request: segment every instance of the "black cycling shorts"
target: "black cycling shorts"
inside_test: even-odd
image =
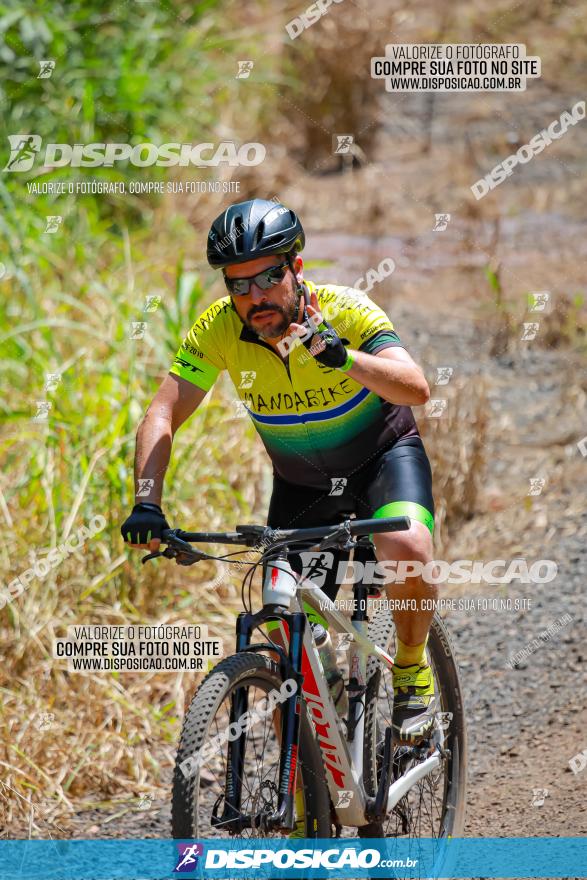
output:
[[[434,525],[434,508],[431,467],[420,436],[414,436],[399,441],[372,461],[346,478],[346,484],[334,481],[330,492],[288,483],[275,475],[267,522],[271,528],[300,528],[324,525],[341,521],[353,514],[359,519],[405,515],[424,523],[432,533]],[[334,551],[334,564],[328,568],[322,589],[332,600],[337,594],[336,574],[339,562],[348,559],[348,551]],[[354,558],[361,561],[374,560],[374,553],[363,548],[357,548]],[[290,562],[295,570],[301,573],[303,569],[302,558],[298,554],[290,556]]]

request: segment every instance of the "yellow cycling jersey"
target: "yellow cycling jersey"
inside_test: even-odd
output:
[[[401,437],[419,435],[410,407],[391,404],[370,391],[346,373],[320,364],[299,340],[285,360],[269,345],[243,324],[232,304],[230,296],[225,296],[212,304],[193,325],[178,352],[170,372],[208,392],[222,369],[228,370],[243,407],[251,418],[272,460],[275,472],[285,481],[324,489],[332,487],[332,479],[351,474]],[[373,354],[392,346],[402,345],[386,313],[362,292],[351,288],[305,282],[308,291],[316,293],[321,313],[332,325],[349,349]]]

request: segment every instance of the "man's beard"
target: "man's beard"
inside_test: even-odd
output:
[[[263,303],[262,305],[252,307],[243,322],[249,329],[262,339],[269,338],[274,338],[283,335],[289,327],[290,323],[296,319],[298,307],[298,299],[296,294],[290,290],[285,306],[281,306],[270,302]],[[254,316],[269,311],[273,311],[277,313],[275,319],[266,324],[260,325],[252,320]]]

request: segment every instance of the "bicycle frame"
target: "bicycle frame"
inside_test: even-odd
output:
[[[352,639],[349,649],[349,695],[348,738],[345,733],[330,693],[310,630],[305,634],[302,672],[304,676],[302,692],[312,718],[323,757],[330,794],[340,824],[361,827],[369,822],[368,808],[373,806],[372,799],[367,799],[363,782],[363,763],[366,669],[368,656],[374,654],[391,667],[394,659],[366,636],[368,621],[366,611],[367,587],[356,585],[354,591],[356,607],[350,620],[342,614],[328,596],[309,582],[299,584],[296,600],[301,609],[301,597],[325,619],[331,632],[351,634]],[[346,792],[346,798],[338,798],[341,790]]]
[[[363,778],[365,698],[367,658],[373,654],[391,668],[394,659],[389,654],[366,635],[368,620],[366,612],[367,590],[363,585],[355,585],[354,592],[356,606],[350,621],[338,610],[332,601],[321,590],[306,581],[298,588],[305,593],[305,602],[329,622],[329,630],[339,633],[344,632],[351,634],[352,640],[349,650],[349,675],[350,695],[355,691],[357,697],[349,699],[349,737],[339,736],[335,744],[336,753],[326,753],[324,740],[318,735],[325,766],[328,771],[327,780],[332,800],[341,823],[359,826],[369,823],[376,799],[365,797]],[[436,752],[420,764],[389,785],[384,809],[388,813],[417,781],[435,770],[441,764],[442,754]],[[318,654],[309,633],[310,646],[314,648],[315,664],[309,663],[322,696],[325,688],[327,698],[324,705],[328,723],[335,719],[338,723],[338,715],[322,672]],[[334,795],[339,789],[333,767],[340,767],[348,784],[345,789],[352,792],[349,807],[336,806],[337,799]],[[354,802],[361,807],[362,815],[350,806]],[[307,700],[307,678],[304,678],[303,693]],[[304,641],[306,654],[312,657]],[[320,673],[316,678],[316,665]]]
[[[330,795],[340,824],[358,827],[369,823],[375,799],[366,797],[363,781],[363,757],[366,669],[368,656],[374,654],[391,667],[394,659],[365,635],[368,622],[365,608],[368,589],[362,585],[355,585],[356,608],[350,621],[338,611],[327,595],[308,581],[298,581],[295,595],[291,602],[289,612],[280,612],[268,605],[258,614],[239,614],[237,626],[237,651],[258,650],[267,646],[250,645],[250,636],[254,625],[271,620],[279,620],[283,645],[289,642],[288,663],[283,665],[282,676],[295,677],[311,718],[322,754]],[[333,702],[310,627],[305,626],[306,616],[302,609],[302,598],[326,619],[332,631],[349,633],[352,638],[349,654],[349,730],[353,732],[347,737]],[[268,827],[294,828],[294,800],[299,728],[298,692],[286,700],[282,720],[279,784],[280,801],[277,811],[266,820]],[[244,737],[229,743],[224,811],[220,822],[242,828],[240,817],[241,776],[243,767]],[[239,688],[232,698],[230,723],[247,712],[246,693]],[[337,797],[340,791],[347,793],[344,799]]]

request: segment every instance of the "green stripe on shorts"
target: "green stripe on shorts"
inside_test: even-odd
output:
[[[433,535],[434,525],[434,518],[430,511],[423,506],[415,502],[403,501],[397,501],[386,504],[381,507],[373,514],[373,518],[380,518],[402,516],[407,516],[424,524]],[[371,541],[374,535],[370,535]]]

